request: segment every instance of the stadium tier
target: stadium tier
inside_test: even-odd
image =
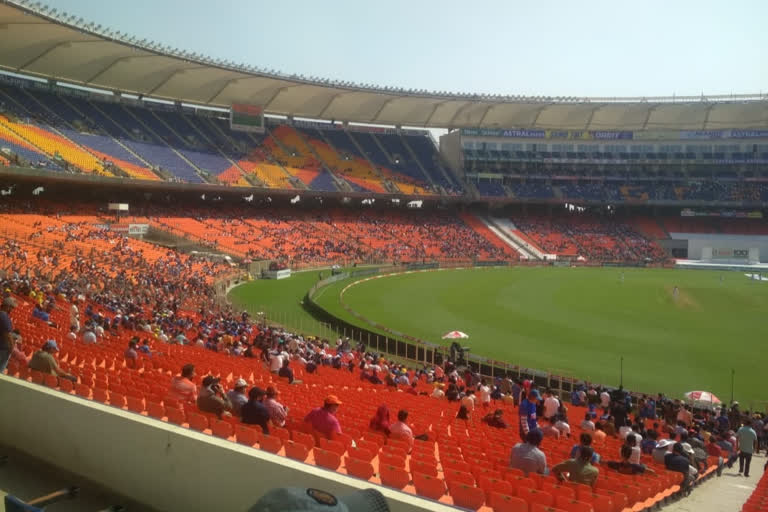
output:
[[[115,101],[108,96],[75,94],[63,89],[48,89],[29,84],[23,87],[5,84],[0,89],[0,149],[5,149],[0,165],[21,164],[40,168],[151,180],[167,180],[191,183],[219,183],[237,186],[260,186],[270,188],[324,191],[343,191],[419,195],[456,194],[461,187],[449,181],[441,168],[435,144],[424,134],[370,133],[336,125],[305,125],[269,124],[267,135],[232,131],[220,112],[204,111],[134,100]],[[384,153],[387,145],[394,153]]]
[[[441,137],[441,150],[454,170],[476,186],[481,196],[522,200],[641,203],[667,201],[692,201],[701,202],[724,201],[761,203],[768,199],[768,188],[764,185],[768,175],[768,131],[759,130],[663,131],[616,131],[612,132],[559,130],[482,130],[465,129],[454,131]]]
[[[229,266],[195,259],[94,225],[104,220],[85,211],[70,214],[59,204],[41,202],[36,213],[4,212],[0,218],[8,229],[0,253],[0,264],[20,277],[34,271],[40,279],[6,278],[3,287],[16,304],[10,315],[23,341],[8,367],[8,375],[72,395],[240,444],[460,507],[483,511],[536,510],[536,505],[561,509],[615,512],[650,509],[680,493],[683,478],[650,455],[642,455],[645,474],[631,475],[602,466],[595,484],[562,483],[555,477],[510,466],[510,453],[519,439],[516,427],[499,428],[499,422],[491,423],[484,413],[499,410],[506,424],[514,424],[519,413],[512,400],[493,399],[465,419],[455,417],[458,404],[434,397],[430,374],[405,369],[383,357],[366,364],[361,352],[341,348],[333,349],[212,307],[212,282],[233,272]],[[213,220],[198,212],[192,218],[157,218],[191,231],[212,230],[233,238],[257,235],[267,246],[298,243],[311,233],[349,230],[346,237],[362,244],[379,240],[387,225],[377,216],[361,219],[330,212],[328,220],[307,218],[289,229],[290,217],[244,220],[234,211],[233,220]],[[194,395],[206,393],[205,375],[216,376],[227,391],[241,378],[247,386],[278,391],[273,397],[287,409],[265,424],[243,423],[237,415],[216,413],[179,393],[185,380],[175,376],[187,365],[194,365],[196,374],[186,374]],[[440,215],[411,222],[404,215],[387,218],[405,238],[419,237],[423,253],[452,250],[439,242],[440,238],[458,236],[469,246],[477,243],[478,236],[455,219]],[[587,407],[572,405],[564,417],[570,425],[570,436],[546,437],[539,447],[551,463],[569,459]],[[408,422],[417,439],[390,434],[369,426],[381,407],[410,411]],[[341,431],[326,435],[302,419],[329,397],[343,404],[336,414]],[[267,353],[279,337],[299,356],[288,363],[293,375],[282,378],[274,366],[285,366],[281,355],[273,353],[267,367],[257,354],[261,347]],[[42,346],[51,347],[49,340],[55,340],[57,375],[27,366]],[[624,440],[609,436],[592,444],[605,460],[617,458]],[[705,460],[699,480],[715,474],[717,457]],[[323,250],[342,252],[349,249],[340,243]],[[586,230],[597,229],[601,224],[579,224]],[[474,377],[464,376],[468,387]]]

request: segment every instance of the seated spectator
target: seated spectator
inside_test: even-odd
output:
[[[88,324],[83,334],[83,342],[86,344],[97,344],[97,337],[93,330],[92,325]]]
[[[543,425],[541,428],[542,433],[544,437],[551,437],[557,440],[559,439],[561,435],[560,430],[556,428],[554,424],[556,420],[553,418],[548,418],[543,421]]]
[[[124,353],[124,357],[126,362],[126,368],[136,369],[138,360],[137,344],[135,340],[130,340],[128,346],[128,347]]]
[[[570,454],[570,458],[575,459],[579,458],[582,447],[589,446],[591,447],[592,442],[592,438],[587,431],[580,434],[580,443],[573,446]],[[593,455],[591,461],[593,465],[600,463],[600,457],[598,453],[593,450]]]
[[[174,399],[182,403],[196,403],[197,399],[197,388],[191,379],[195,377],[195,366],[191,364],[183,365],[180,375],[173,377],[168,394],[168,398]]]
[[[235,382],[233,389],[228,392],[227,396],[232,406],[232,414],[239,417],[242,413],[242,408],[248,401],[248,396],[246,395],[247,383],[244,379],[240,378]]]
[[[393,423],[389,426],[389,430],[390,434],[393,439],[401,439],[407,441],[409,445],[409,452],[413,447],[414,439],[414,435],[411,428],[407,425],[406,421],[409,413],[405,410],[399,410],[397,417],[397,421]]]
[[[279,348],[274,352],[270,353],[269,358],[269,366],[272,373],[278,374],[282,367],[284,363],[288,358],[282,352],[281,348],[277,347]]]
[[[682,443],[674,443],[672,453],[665,454],[664,462],[666,469],[683,474],[683,480],[680,486],[686,493],[690,493],[690,488],[691,484],[695,479],[698,473],[696,469],[690,465],[690,458],[684,454],[684,449]]]
[[[197,400],[197,406],[201,411],[215,414],[220,418],[225,415],[231,416],[232,404],[220,384],[220,379],[208,374],[203,380],[202,385]]]
[[[637,437],[634,433],[630,433],[626,438],[623,446],[628,446],[631,451],[631,455],[629,458],[629,462],[633,464],[639,464],[642,455],[641,450],[637,443]]]
[[[28,365],[30,369],[39,371],[42,373],[52,375],[69,380],[73,382],[77,382],[77,377],[61,369],[53,354],[59,351],[57,344],[55,340],[49,340],[44,343],[41,349],[34,353]]]
[[[589,431],[591,432],[595,431],[595,424],[592,420],[592,414],[588,412],[587,412],[584,419],[580,424],[580,428],[585,431]]]
[[[387,405],[383,404],[378,407],[378,408],[374,417],[370,420],[369,424],[369,428],[372,430],[382,432],[388,435],[390,426],[390,413]]]
[[[508,424],[504,421],[503,416],[503,409],[497,409],[492,413],[488,414],[481,420],[490,426],[496,428],[504,429],[508,427]]]
[[[29,363],[29,359],[24,351],[23,339],[18,330],[14,330],[10,336],[13,341],[11,354],[11,358],[26,367]]]
[[[726,459],[726,463],[729,469],[733,466],[734,462],[738,459],[738,454],[735,449],[733,444],[727,439],[727,433],[723,433],[716,437],[718,438],[716,444],[721,450],[723,454],[723,458]]]
[[[470,414],[473,412],[476,404],[476,398],[473,390],[467,390],[465,396],[460,400],[460,404],[466,408]]]
[[[342,432],[340,424],[335,414],[342,402],[334,395],[329,395],[325,398],[323,406],[314,409],[304,418],[304,422],[309,424],[313,430],[329,439],[335,434],[341,434]]]
[[[241,413],[241,421],[245,424],[256,425],[260,426],[264,434],[269,435],[269,426],[270,416],[268,410],[262,401],[265,395],[265,391],[258,387],[254,387],[249,391],[248,398],[248,402],[242,406]]]
[[[418,383],[415,379],[408,387],[405,392],[408,394],[414,395],[418,395],[417,387]]]
[[[604,430],[603,424],[600,421],[595,424],[595,430],[592,436],[594,441],[601,443],[605,442],[607,435]]]
[[[671,439],[662,439],[657,442],[655,447],[652,452],[652,456],[655,461],[663,464],[666,455],[671,452],[672,446],[676,443]]]
[[[150,341],[150,340],[145,338],[142,342],[143,343],[139,346],[138,351],[151,356]]]
[[[650,455],[653,451],[656,446],[658,437],[658,433],[654,430],[650,430],[646,432],[646,436],[641,443],[640,447],[642,453]]]
[[[584,446],[580,449],[579,458],[568,459],[556,465],[552,469],[552,473],[556,476],[559,481],[566,481],[565,473],[568,474],[567,480],[574,483],[578,483],[593,486],[599,474],[599,470],[591,464],[593,449],[588,446]]]
[[[555,428],[559,431],[560,435],[569,438],[571,434],[571,430],[569,425],[566,420],[567,415],[559,415],[555,416],[555,419],[553,424]]]
[[[278,401],[278,393],[275,387],[269,386],[266,390],[266,399],[264,403],[270,415],[270,419],[274,425],[281,427],[285,426],[287,416],[288,412],[288,408]]]
[[[516,443],[511,452],[509,468],[522,470],[526,477],[530,473],[536,473],[544,475],[548,474],[546,455],[538,448],[543,440],[543,435],[540,429],[532,429],[527,433],[525,443]]]
[[[439,383],[437,384],[436,384],[434,389],[431,395],[432,398],[443,399],[446,395],[444,391],[443,392],[444,384],[440,383]]]
[[[293,384],[294,380],[294,373],[290,366],[290,360],[286,357],[283,361],[281,367],[278,372],[278,376],[282,378],[287,378],[289,384]]]
[[[490,406],[491,398],[491,388],[487,384],[486,379],[482,379],[480,384],[478,388],[480,403],[484,408],[488,408]]]
[[[632,455],[632,448],[625,443],[621,448],[621,461],[609,461],[605,464],[612,469],[621,473],[630,475],[646,473],[654,473],[654,471],[643,464],[629,462]]]

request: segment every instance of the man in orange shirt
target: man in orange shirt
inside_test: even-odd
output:
[[[195,404],[197,399],[197,387],[191,380],[195,375],[195,367],[191,363],[183,366],[181,373],[181,375],[173,377],[168,394],[169,398],[177,400],[182,403],[188,403]]]

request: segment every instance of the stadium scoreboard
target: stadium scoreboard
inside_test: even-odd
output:
[[[234,131],[241,131],[261,133],[265,133],[265,124],[263,106],[239,104],[232,104],[230,110],[230,129]]]

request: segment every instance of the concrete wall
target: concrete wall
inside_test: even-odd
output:
[[[703,248],[707,247],[729,249],[742,249],[747,250],[751,248],[758,248],[760,252],[760,262],[768,262],[768,236],[762,235],[741,235],[682,233],[669,233],[672,238],[678,240],[687,240],[688,244],[688,259],[701,259]]]
[[[393,511],[411,512],[431,510],[448,512],[455,509],[333,472],[223,440],[15,379],[0,374],[0,403],[3,407],[0,423],[0,437],[24,453],[57,467],[63,468],[116,492],[163,511],[246,511],[269,488],[290,486],[319,488],[339,496],[364,488],[376,487],[385,494]]]
[[[456,130],[440,137],[439,144],[440,154],[443,160],[454,173],[463,178],[464,173],[462,157],[461,140],[460,131]]]

